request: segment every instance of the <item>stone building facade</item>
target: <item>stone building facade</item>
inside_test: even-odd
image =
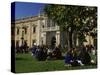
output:
[[[33,44],[40,45],[51,45],[51,41],[54,37],[56,42],[55,44],[57,47],[60,43],[61,45],[61,40],[60,36],[61,34],[59,26],[56,25],[58,24],[56,24],[51,20],[47,17],[43,15],[37,15],[39,16],[34,16],[21,19],[16,20],[15,23],[14,30],[15,30],[14,32],[15,36],[14,38],[15,42],[15,46],[20,46],[24,44],[24,43],[28,43],[26,44],[30,47],[32,47]],[[93,46],[94,41],[93,43],[93,38],[90,36],[86,36],[86,38],[87,42],[84,42],[85,45],[90,44],[92,44]],[[78,45],[78,41],[77,39],[77,43]]]
[[[38,16],[29,17],[21,19],[15,21],[15,46],[19,45],[20,46],[24,44],[24,43],[28,43],[26,44],[30,47],[32,47],[33,44],[36,43],[36,45],[49,45],[52,43],[50,42],[53,36],[54,37],[56,38],[56,45],[60,44],[60,35],[59,26],[55,25],[53,22],[43,15],[40,15]]]

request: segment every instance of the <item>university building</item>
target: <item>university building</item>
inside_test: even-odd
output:
[[[58,46],[60,44],[62,44],[61,39],[64,39],[64,37],[62,38],[60,37],[61,33],[60,31],[60,27],[47,17],[43,15],[37,15],[39,16],[34,16],[25,18],[19,19],[15,21],[15,27],[12,23],[12,29],[14,29],[15,38],[14,36],[14,39],[12,35],[12,37],[15,41],[15,46],[18,46],[16,45],[20,46],[24,44],[24,43],[28,43],[26,44],[30,47],[32,47],[33,44],[40,45],[51,45],[51,40],[54,39],[55,39],[56,43],[55,45]],[[94,42],[93,43],[93,38],[90,36],[86,36],[86,38],[87,42],[84,42],[85,45],[90,43],[93,44]],[[78,45],[78,41],[77,39],[77,43]]]

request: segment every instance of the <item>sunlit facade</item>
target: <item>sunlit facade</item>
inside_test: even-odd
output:
[[[57,46],[63,43],[61,39],[67,39],[64,37],[61,38],[61,36],[60,27],[51,20],[47,18],[47,17],[43,15],[38,15],[40,16],[34,16],[25,18],[19,19],[15,21],[15,40],[14,38],[15,42],[15,46],[20,46],[24,44],[24,43],[28,43],[26,44],[30,47],[32,47],[33,44],[40,45],[46,45],[50,46],[51,45],[51,41],[53,37],[54,39],[55,37],[56,43],[55,45]],[[84,42],[84,45],[88,45],[89,44],[93,45],[94,41],[92,37],[90,36],[86,36],[86,40],[88,41]],[[76,44],[79,45],[79,42],[77,38]]]

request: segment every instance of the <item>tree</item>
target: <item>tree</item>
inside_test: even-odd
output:
[[[68,36],[68,41],[67,39],[68,43],[70,49],[71,48],[75,45],[74,41],[77,39],[74,39],[74,37],[79,38],[82,43],[83,43],[84,39],[85,41],[84,33],[92,31],[95,26],[96,28],[96,25],[97,21],[96,23],[97,17],[96,19],[97,8],[93,7],[81,6],[75,6],[67,5],[69,6],[63,5],[59,5],[49,4],[51,5],[46,5],[44,9],[45,12],[50,19],[51,19],[60,26],[60,30],[62,31],[66,31]]]

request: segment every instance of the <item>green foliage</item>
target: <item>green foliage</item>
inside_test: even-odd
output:
[[[84,33],[92,31],[93,29],[97,27],[97,8],[95,7],[82,6],[78,6],[64,5],[58,5],[50,4],[46,6],[45,6],[44,10],[48,17],[54,21],[60,26],[60,30],[63,31],[68,31],[69,28],[71,28],[72,33],[73,31],[77,31],[77,35],[79,33]]]
[[[96,18],[97,12],[97,8],[95,7],[79,6],[75,6],[67,5],[68,6],[64,5],[55,5],[51,4],[46,6],[45,6],[44,10],[48,17],[54,20],[57,24],[63,28],[72,27],[73,29],[77,29],[77,30],[81,28],[85,25],[86,26],[90,25],[91,21],[93,21],[92,25],[93,25],[92,29],[95,25],[96,28],[96,25],[97,21],[96,23],[97,16]]]

